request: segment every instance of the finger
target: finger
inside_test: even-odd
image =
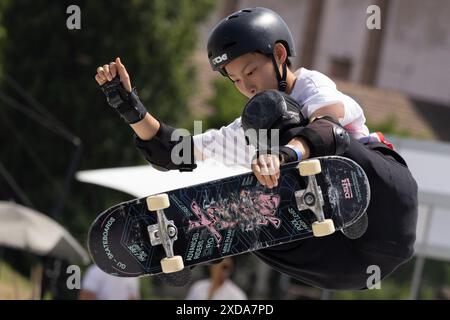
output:
[[[96,71],[97,71],[97,73],[102,79],[106,79],[105,73],[103,67],[99,66],[101,67],[98,67]]]
[[[108,81],[111,81],[112,79],[112,77],[110,73],[109,67],[110,66],[106,64],[103,66],[104,72],[105,70],[105,75]]]
[[[258,163],[260,166],[262,175],[270,175],[271,166],[270,159],[266,156],[268,155],[261,155],[258,159]]]
[[[271,185],[274,187],[277,187],[278,183],[278,177],[277,179],[276,174],[271,175],[269,176],[271,181]]]
[[[270,177],[272,185],[275,187],[278,185],[278,179],[277,174],[279,169],[277,166],[276,159],[275,157],[271,157],[270,161],[271,165],[269,170],[270,174],[269,178]]]
[[[96,74],[95,77],[95,79],[100,86],[103,85],[106,81],[106,80],[102,78],[99,74]]]
[[[115,62],[117,67],[117,70],[122,80],[124,76],[125,77],[128,76],[125,66],[122,63],[119,57],[117,57]]]
[[[115,78],[117,74],[117,67],[115,62],[111,62],[109,65],[110,72],[112,77]]]
[[[267,162],[268,175],[267,178],[271,181],[267,185],[271,188],[276,187],[278,184],[279,170],[279,161],[278,156],[274,155],[268,155],[266,162]]]
[[[253,164],[252,166],[252,170],[255,175],[257,179],[260,184],[265,185],[265,180],[261,174],[261,172],[260,168],[258,164]]]
[[[121,81],[127,91],[131,92],[132,89],[131,88],[130,78],[127,71],[126,70],[125,66],[122,63],[119,57],[117,57],[115,63],[116,61],[117,71],[118,73]]]
[[[271,189],[272,188],[276,186],[277,179],[276,179],[275,175],[270,173],[271,171],[271,169],[268,169],[269,174],[265,175],[264,177],[266,181],[267,186]]]
[[[267,167],[267,164],[266,155],[260,155],[257,160],[258,164],[261,166]]]
[[[96,79],[98,79],[103,83],[107,82],[106,76],[105,75],[103,69],[102,70],[98,70],[98,72],[96,76]]]
[[[266,186],[270,189],[272,189],[274,186],[274,184],[272,180],[271,175],[266,175],[262,176],[264,177],[266,184]]]
[[[260,159],[259,159],[262,166],[263,167],[268,170],[266,171],[268,172],[263,172],[267,175],[275,175],[279,166],[279,160],[277,163],[277,157],[276,157],[272,155],[265,155],[260,157],[262,158]]]
[[[268,155],[266,161],[269,175],[275,175],[276,173],[277,166],[276,165],[276,157],[273,155]]]
[[[266,160],[264,156],[261,156],[259,160],[260,169],[262,177],[263,178],[265,183],[263,184],[265,185],[269,188],[271,188],[273,187],[272,178],[271,180],[269,169],[267,165]]]
[[[268,167],[267,172],[268,174],[264,176],[266,180],[268,188],[272,189],[276,184],[277,180],[275,176],[274,171],[269,164]]]
[[[280,166],[281,164],[278,156],[277,156],[275,157],[274,158],[274,166],[275,176],[277,180],[280,176]]]
[[[260,171],[262,175],[267,175],[269,174],[267,166],[266,160],[263,155],[258,158],[258,164],[260,168]]]

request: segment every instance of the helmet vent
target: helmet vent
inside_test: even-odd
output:
[[[234,14],[236,15],[232,15],[227,18],[227,20],[234,19],[232,18],[237,18],[240,16],[238,15]]]
[[[253,11],[252,10],[246,9],[242,10],[241,11],[241,12],[245,12],[249,13]]]

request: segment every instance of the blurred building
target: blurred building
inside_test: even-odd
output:
[[[450,141],[450,127],[446,124],[450,119],[450,92],[448,85],[450,81],[450,30],[447,16],[450,14],[450,2],[443,0],[426,1],[415,0],[285,0],[281,1],[267,0],[262,1],[246,0],[220,0],[215,11],[201,28],[201,39],[195,61],[199,69],[200,95],[196,96],[194,103],[199,112],[210,112],[205,100],[213,94],[209,84],[219,75],[210,70],[206,52],[206,41],[211,29],[220,19],[237,10],[247,7],[262,6],[272,9],[280,14],[290,27],[297,46],[297,56],[293,61],[294,68],[303,67],[320,71],[338,81],[338,88],[353,97],[364,107],[369,124],[378,124],[393,118],[400,129],[405,129],[410,136],[425,139],[436,139]],[[372,12],[366,13],[370,5],[377,5],[381,10],[381,29],[368,30],[366,23]]]

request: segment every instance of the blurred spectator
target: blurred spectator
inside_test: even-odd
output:
[[[245,292],[236,285],[230,278],[233,268],[233,261],[229,258],[225,258],[222,262],[210,266],[209,269],[210,275],[209,279],[200,280],[192,284],[186,298],[188,300],[246,300],[247,298]]]
[[[446,286],[441,286],[439,290],[436,297],[437,300],[450,300],[450,287]]]
[[[95,265],[91,265],[87,270],[82,282],[82,287],[79,296],[79,300],[133,300],[140,299],[140,293],[139,278],[125,278],[112,276],[104,272]]]

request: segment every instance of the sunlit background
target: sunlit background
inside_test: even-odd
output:
[[[263,1],[209,0],[59,1],[0,0],[0,225],[0,269],[0,299],[77,299],[80,290],[67,288],[68,266],[79,265],[82,276],[90,264],[86,244],[88,229],[95,217],[107,208],[146,193],[145,189],[135,190],[142,182],[132,184],[109,173],[107,178],[97,176],[97,169],[142,166],[147,164],[134,147],[131,130],[108,106],[94,79],[97,67],[121,57],[141,98],[151,113],[172,126],[193,130],[193,120],[203,120],[203,130],[228,124],[240,116],[245,100],[229,81],[210,69],[206,51],[206,40],[211,29],[220,19],[237,10],[254,6],[262,6],[275,10],[283,17],[293,33],[297,55],[292,61],[294,70],[300,67],[317,70],[332,78],[340,90],[356,99],[364,109],[369,128],[387,135],[407,161],[419,184],[420,209],[415,257],[400,267],[374,290],[333,292],[320,290],[278,273],[249,253],[235,257],[231,279],[252,299],[450,299],[450,168],[450,2],[443,0],[269,0]],[[138,280],[141,299],[185,299],[190,287],[174,288],[157,278],[145,277]],[[34,231],[36,238],[31,246],[16,240],[13,235],[23,231],[5,227],[13,220],[24,221],[23,227]],[[381,10],[381,30],[369,30],[366,25],[369,5],[377,5]],[[68,30],[66,9],[74,4],[80,7],[81,29]],[[208,267],[199,266],[193,270],[193,281],[208,278]],[[66,241],[71,244],[54,249],[45,247],[46,242]],[[52,219],[44,223],[36,211]],[[154,187],[158,180],[145,182]]]

